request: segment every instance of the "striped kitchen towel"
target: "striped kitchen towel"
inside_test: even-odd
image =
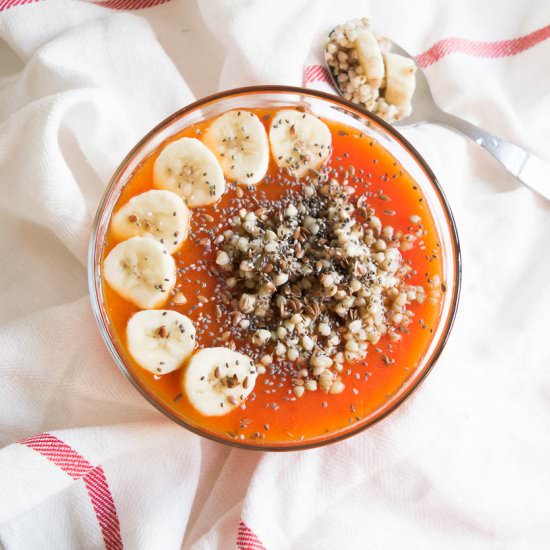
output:
[[[145,402],[113,364],[98,334],[87,296],[86,253],[93,217],[109,177],[131,146],[158,121],[199,96],[224,88],[256,84],[299,84],[329,90],[319,42],[335,25],[357,16],[370,16],[375,27],[417,56],[440,106],[550,160],[550,74],[550,11],[546,0],[442,2],[305,0],[266,2],[259,0],[0,0],[0,37],[23,67],[17,74],[0,75],[0,305],[0,546],[8,550],[94,548],[226,550],[337,549],[540,549],[550,547],[550,471],[547,464],[550,453],[550,347],[546,333],[550,322],[550,205],[514,181],[494,161],[447,130],[427,125],[405,133],[433,167],[450,201],[460,232],[464,265],[463,298],[453,334],[438,365],[420,390],[399,410],[364,434],[322,449],[283,454],[238,451],[202,439],[173,424]]]

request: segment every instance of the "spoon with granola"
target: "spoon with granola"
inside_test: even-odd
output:
[[[388,38],[377,36],[366,17],[338,26],[329,33],[324,45],[325,59],[334,87],[342,97],[357,104],[397,127],[415,126],[426,123],[438,124],[444,126],[469,138],[489,153],[503,165],[505,169],[519,181],[550,200],[550,165],[529,152],[439,108],[434,99],[423,71],[418,69],[414,57]]]

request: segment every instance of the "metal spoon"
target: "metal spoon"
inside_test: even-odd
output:
[[[416,88],[412,101],[412,114],[406,118],[392,124],[399,127],[415,126],[426,123],[438,124],[444,126],[469,138],[489,153],[504,166],[504,168],[518,180],[550,201],[550,165],[536,156],[516,145],[500,138],[460,118],[450,114],[439,108],[433,98],[424,73],[419,67],[416,73]],[[410,54],[393,42],[391,42],[391,52],[413,59]],[[342,95],[342,91],[330,65],[326,63],[334,88]]]

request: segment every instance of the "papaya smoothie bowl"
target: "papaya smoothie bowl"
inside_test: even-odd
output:
[[[171,115],[145,136],[125,158],[113,176],[98,210],[89,250],[89,280],[92,304],[103,339],[118,367],[148,401],[175,422],[204,437],[248,449],[291,450],[310,448],[352,436],[390,414],[413,392],[435,364],[449,336],[457,308],[460,285],[460,253],[456,229],[449,206],[434,175],[416,150],[389,124],[345,100],[322,92],[282,86],[262,86],[225,91],[196,102]]]

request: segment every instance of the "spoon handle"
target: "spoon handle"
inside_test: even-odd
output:
[[[460,118],[440,110],[437,117],[433,119],[434,123],[440,124],[469,138],[492,155],[515,177],[521,182],[540,194],[550,201],[550,165],[538,157],[513,144],[493,135],[486,131]]]

